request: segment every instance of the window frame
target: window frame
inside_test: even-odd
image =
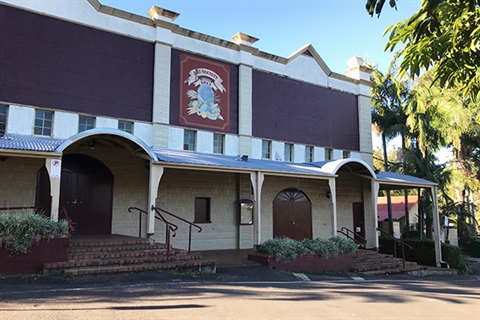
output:
[[[96,126],[96,118],[94,117],[82,115],[79,115],[78,126],[78,132],[82,132],[87,130],[94,129]],[[87,123],[81,123],[83,118],[84,119],[88,121],[88,120],[92,120],[93,124],[91,125],[90,125]],[[84,126],[84,129],[82,130],[81,131],[81,126]]]
[[[262,140],[262,159],[271,159],[272,155],[272,141],[270,140]],[[267,149],[265,153],[265,145]]]
[[[284,146],[284,161],[291,162],[293,162],[294,158],[294,145],[291,143],[285,143]]]
[[[194,152],[196,151],[197,139],[197,131],[193,130],[186,129],[184,130],[183,149],[185,151],[189,151]],[[189,135],[188,137],[186,136]],[[193,144],[193,149],[192,147]],[[193,137],[193,141],[192,139]],[[188,142],[187,140],[188,138]]]
[[[6,133],[7,129],[8,114],[9,110],[9,106],[4,104],[0,104],[0,136],[2,136]],[[2,110],[4,107],[5,112],[3,114]],[[4,116],[4,121],[2,121],[2,120]]]
[[[313,162],[314,160],[314,153],[315,155],[314,147],[312,146],[306,146],[305,149],[305,162]]]
[[[123,120],[118,120],[118,127],[117,125],[118,130],[120,130],[128,133],[133,134],[134,130],[134,123],[133,121]],[[126,129],[125,126],[126,125],[130,125],[130,130]]]
[[[333,157],[333,149],[331,148],[325,148],[325,160],[327,161],[334,160]]]
[[[194,223],[199,224],[210,223],[212,222],[211,217],[211,198],[209,197],[195,197],[194,204]]]
[[[224,154],[225,150],[225,135],[223,134],[218,133],[214,133],[213,138],[213,153],[216,154]],[[221,138],[220,141],[216,138]]]
[[[53,135],[54,112],[52,111],[41,109],[35,109],[35,115],[33,129],[33,135],[39,136],[43,136],[52,137]],[[38,117],[40,112],[41,114],[42,112],[42,117]],[[50,132],[48,135],[46,132],[48,129]],[[40,123],[42,124],[37,125],[38,121],[42,122]],[[46,116],[50,114],[50,119]],[[50,125],[45,125],[50,122]],[[37,131],[37,130],[37,129],[41,131]]]

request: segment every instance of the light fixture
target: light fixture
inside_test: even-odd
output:
[[[330,191],[326,191],[325,197],[326,196],[328,198],[332,197],[331,196],[331,192]]]

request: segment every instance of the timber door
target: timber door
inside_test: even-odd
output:
[[[312,222],[311,203],[307,196],[301,191],[295,188],[290,188],[284,190],[278,194],[273,202],[273,238],[279,238],[286,237],[297,240],[312,239]]]
[[[67,212],[73,223],[74,229],[73,234],[111,234],[112,214],[113,176],[107,167],[100,161],[90,156],[79,154],[63,155],[62,164],[61,186],[60,197],[60,205],[66,208]]]
[[[365,222],[364,213],[363,203],[353,203],[353,221],[354,227],[353,231],[357,234],[364,238],[365,238],[365,233],[364,226]],[[355,239],[359,241],[363,241],[363,239],[361,239],[355,235]]]

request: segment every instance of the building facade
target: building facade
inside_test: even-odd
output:
[[[286,236],[299,239],[336,236],[338,228],[345,227],[365,237],[369,248],[378,247],[376,197],[380,188],[405,186],[435,188],[429,181],[378,175],[372,168],[372,154],[369,70],[360,58],[353,57],[344,75],[332,72],[311,45],[304,46],[287,58],[265,53],[252,45],[259,39],[239,32],[229,41],[185,29],[174,23],[177,13],[155,6],[143,17],[103,5],[96,0],[65,2],[0,1],[0,110],[0,202],[3,207],[37,207],[56,220],[62,207],[74,223],[74,234],[115,234],[147,236],[162,242],[165,228],[151,209],[153,205],[202,226],[203,232],[193,234],[192,250],[251,248],[270,238]],[[178,230],[173,246],[187,247],[189,233]],[[139,207],[147,213],[140,223],[138,213],[128,212],[130,207]]]

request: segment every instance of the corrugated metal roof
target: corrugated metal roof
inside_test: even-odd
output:
[[[216,167],[234,168],[255,171],[262,171],[281,172],[297,174],[307,174],[327,176],[334,176],[323,171],[319,168],[305,163],[297,163],[267,160],[262,160],[249,158],[246,162],[239,157],[215,154],[208,154],[184,151],[178,151],[166,149],[154,149],[154,152],[160,161],[169,163]]]
[[[336,161],[326,161],[311,163],[298,163],[248,158],[247,162],[243,160],[241,156],[229,156],[217,154],[211,154],[165,149],[160,149],[152,148],[153,152],[161,162],[209,167],[215,167],[232,168],[255,171],[264,171],[295,174],[307,174],[319,176],[333,177],[335,173],[321,168]],[[66,139],[61,139],[14,134],[6,134],[0,137],[0,149],[46,152],[55,152],[57,148]],[[436,183],[416,177],[390,172],[380,172],[376,174],[376,180],[381,183],[396,187],[417,185],[422,186],[435,186]]]
[[[403,185],[417,185],[430,186],[434,186],[437,184],[431,181],[412,176],[397,173],[389,172],[377,172],[377,179],[382,185],[382,182],[386,184],[402,186]]]
[[[6,134],[0,137],[0,149],[22,150],[27,151],[52,152],[65,140],[62,139],[58,139],[47,137],[39,137],[26,135],[12,134]]]
[[[405,196],[391,196],[391,203],[392,215],[393,219],[399,219],[405,215]],[[378,197],[377,203],[378,221],[385,221],[388,217],[387,201],[387,197]],[[408,211],[410,211],[414,205],[418,202],[418,195],[408,195]]]

